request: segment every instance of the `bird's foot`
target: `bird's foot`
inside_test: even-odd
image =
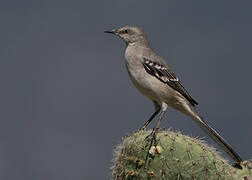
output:
[[[164,130],[162,129],[164,128],[155,128],[157,129],[153,129],[151,133],[145,137],[145,141],[150,142],[150,141],[154,142],[155,146],[157,143],[156,134],[160,131]]]
[[[148,128],[144,126],[142,127],[139,129],[138,128],[138,133],[140,131],[144,131]]]
[[[146,168],[146,166],[148,163],[149,157],[154,153],[150,152],[152,151],[152,146],[154,145],[155,147],[157,143],[156,134],[157,129],[153,129],[151,133],[150,135],[149,133],[149,135],[145,137],[145,141],[147,141],[146,146],[148,146],[148,150],[146,155],[144,167]]]
[[[145,123],[138,131],[145,131],[147,129],[148,125],[148,124]]]
[[[152,142],[155,140],[156,140],[156,134],[155,130],[151,130],[153,131],[148,135],[145,137],[145,141],[149,142],[153,141]]]

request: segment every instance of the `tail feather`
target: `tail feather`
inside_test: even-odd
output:
[[[242,158],[237,154],[228,142],[215,130],[206,122],[204,120],[197,112],[197,115],[192,117],[194,118],[193,119],[215,142],[223,148],[223,149],[234,161],[238,163],[242,162]]]

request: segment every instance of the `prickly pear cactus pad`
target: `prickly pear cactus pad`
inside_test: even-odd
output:
[[[181,134],[169,131],[162,131],[157,134],[157,141],[156,146],[153,145],[149,151],[149,142],[145,139],[152,131],[140,131],[124,138],[121,144],[117,146],[114,156],[114,164],[112,168],[112,175],[115,180],[146,180],[150,179],[165,180],[205,180],[230,180],[235,179],[244,180],[240,176],[238,179],[239,174],[238,170],[229,165],[226,160],[221,157],[216,151],[216,150],[196,138],[192,138]],[[148,161],[145,165],[145,160],[147,153],[149,153]]]

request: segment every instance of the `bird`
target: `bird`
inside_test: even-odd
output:
[[[126,43],[125,60],[126,68],[130,78],[136,88],[145,96],[153,102],[155,110],[151,117],[146,121],[141,129],[145,130],[154,118],[159,114],[160,114],[157,122],[152,131],[151,136],[153,137],[151,143],[155,141],[156,133],[160,125],[160,123],[166,112],[168,107],[173,108],[187,115],[215,141],[235,162],[237,167],[242,162],[242,158],[238,154],[224,138],[204,120],[195,107],[199,103],[194,99],[193,99],[186,89],[185,89],[177,75],[172,71],[163,58],[158,55],[153,51],[149,42],[143,30],[139,27],[126,25],[126,26],[115,29],[104,31],[106,33],[114,34],[122,39]]]

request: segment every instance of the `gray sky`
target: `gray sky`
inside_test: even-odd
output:
[[[106,179],[110,176],[110,170],[113,148],[120,142],[121,137],[141,127],[153,111],[152,103],[140,94],[131,84],[124,66],[124,43],[116,37],[102,33],[105,30],[126,25],[138,25],[144,29],[155,51],[165,59],[182,81],[184,85],[195,99],[201,103],[198,109],[209,123],[221,133],[245,159],[251,158],[252,118],[251,104],[252,96],[251,74],[252,58],[252,13],[251,9],[252,1],[216,0],[209,1],[189,0],[174,1],[128,0],[109,0],[103,1],[93,0],[75,1],[57,0],[31,1],[33,0],[13,1],[2,0],[0,4],[0,80],[1,84],[0,93],[0,116],[1,120],[0,133],[0,179],[9,180],[53,180],[57,179],[61,180]],[[205,137],[206,135],[188,117],[170,109],[162,123],[162,127],[171,128],[193,136]],[[205,138],[208,142],[213,143],[209,138]]]

